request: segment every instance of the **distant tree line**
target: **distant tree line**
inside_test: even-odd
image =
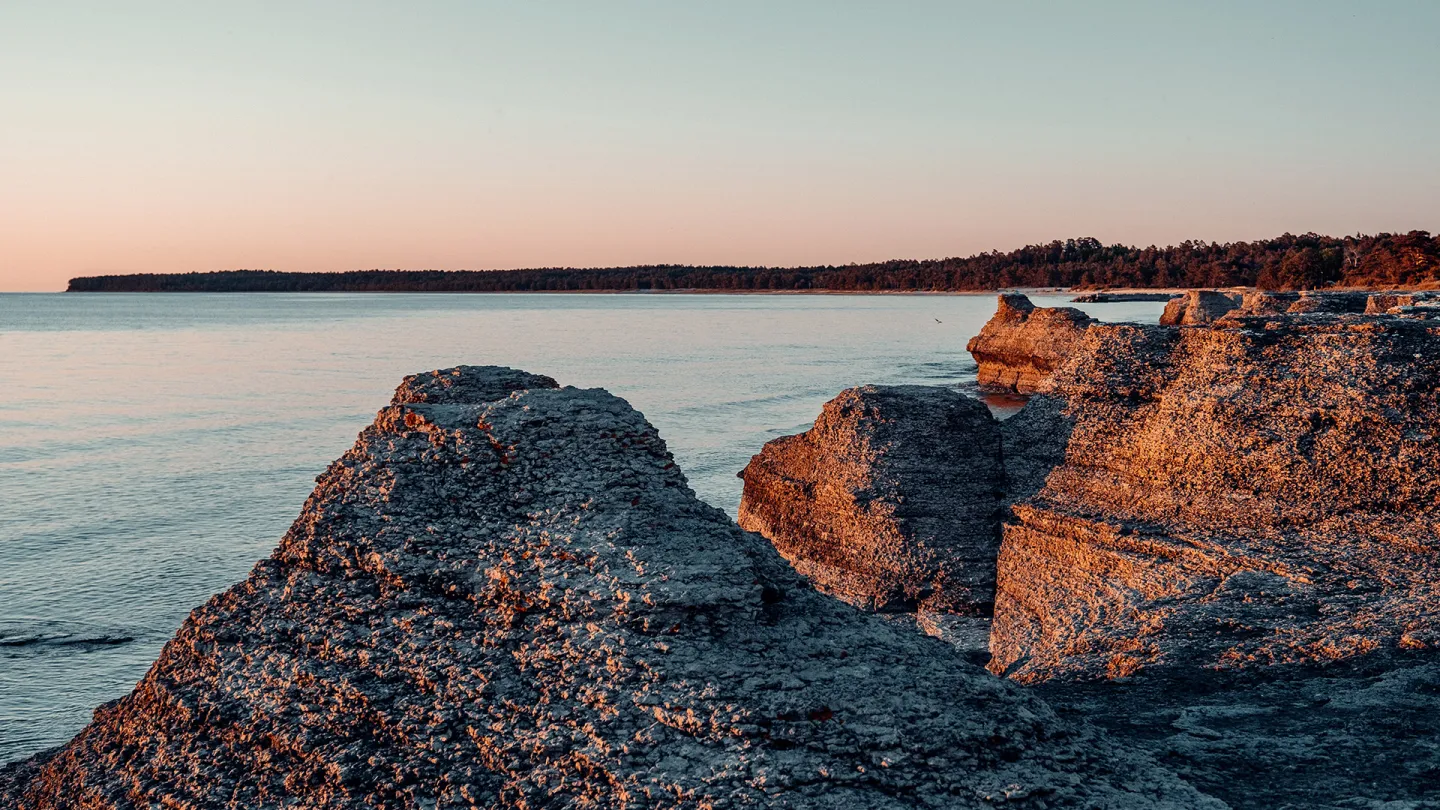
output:
[[[260,270],[78,277],[69,281],[69,292],[497,292],[692,290],[742,291],[759,290],[912,291],[983,290],[1014,287],[1208,287],[1255,286],[1268,289],[1311,289],[1334,285],[1405,287],[1440,281],[1440,239],[1422,230],[1401,234],[1343,237],[1286,234],[1274,239],[1223,244],[1189,241],[1165,248],[1107,245],[1088,237],[1028,246],[1005,253],[994,251],[965,258],[887,261],[877,263],[788,268],[670,265],[586,269],[564,268],[481,271],[375,270],[328,273],[301,273]]]

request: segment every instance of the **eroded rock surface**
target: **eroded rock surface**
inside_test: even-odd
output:
[[[1436,649],[1437,511],[1436,389],[1440,314],[1422,294],[1251,293],[1208,325],[1184,329],[1098,325],[1049,389],[1001,426],[1010,505],[1000,562],[993,668],[1035,686],[1063,714],[1102,724],[1117,741],[1147,751],[1201,790],[1241,808],[1440,809],[1440,649]],[[1392,317],[1356,317],[1360,308]]]
[[[1197,325],[1213,323],[1241,305],[1243,298],[1241,294],[1211,290],[1191,290],[1182,296],[1171,299],[1161,315],[1160,324],[1172,326],[1185,325]]]
[[[1435,810],[1440,802],[1440,656],[1424,651],[1395,662],[1362,657],[1330,666],[1191,673],[1187,678],[1145,676],[1100,682],[1049,681],[1034,688],[1063,715],[1102,724],[1117,743],[1151,751],[1156,759],[1198,788],[1240,810]]]
[[[951,389],[925,386],[869,386],[846,390],[825,405],[812,430],[768,442],[740,474],[745,483],[739,511],[740,526],[765,536],[796,569],[822,591],[868,610],[917,613],[932,631],[968,648],[984,653],[993,604],[995,561],[999,543],[998,516],[1004,489],[999,425],[982,403]]]
[[[907,807],[1218,807],[1141,756],[1118,751],[1014,685],[958,660],[948,646],[815,592],[762,540],[696,499],[654,429],[625,402],[601,390],[557,389],[549,378],[490,368],[464,367],[410,378],[348,453],[329,467],[280,547],[244,581],[194,611],[132,694],[96,710],[94,722],[67,745],[0,771],[0,806],[29,808],[484,807],[716,807],[893,808]]]
[[[1177,329],[1104,324],[1091,327],[1078,354],[1028,406],[1031,433],[1044,438],[1046,419],[1063,439],[1063,457],[1028,498],[1017,500],[1001,546],[991,669],[1019,680],[1124,676],[1151,667],[1192,671],[1310,664],[1435,647],[1440,577],[1440,392],[1440,321],[1417,317],[1334,315],[1310,307],[1308,312],[1269,316],[1231,314],[1211,328]]]
[[[978,383],[984,389],[1031,393],[1075,352],[1088,328],[1096,322],[1080,310],[1068,307],[1038,308],[1022,294],[1001,294],[996,314],[966,346],[978,364]]]

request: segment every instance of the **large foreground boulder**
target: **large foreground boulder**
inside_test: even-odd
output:
[[[799,572],[824,592],[869,610],[914,612],[934,632],[975,651],[985,651],[993,606],[995,561],[999,543],[998,517],[1004,488],[999,425],[982,403],[951,389],[925,386],[867,386],[846,390],[825,405],[812,430],[768,442],[740,474],[745,483],[739,511],[740,526],[764,535]]]
[[[1155,668],[1184,672],[1318,664],[1365,655],[1395,655],[1440,644],[1435,606],[1440,596],[1440,321],[1418,317],[1338,315],[1322,312],[1329,304],[1286,315],[1231,315],[1207,329],[1093,325],[1077,355],[1027,407],[1031,455],[1058,457],[1056,467],[1031,479],[1035,492],[1016,502],[1001,547],[991,669],[1019,680],[1124,676]]]
[[[978,364],[978,382],[982,389],[1027,394],[1033,392],[1075,352],[1086,331],[1095,321],[1080,310],[1068,307],[1038,308],[1023,294],[1001,294],[995,315],[966,346]]]
[[[1012,684],[958,660],[948,646],[810,590],[768,543],[697,500],[655,430],[625,402],[601,390],[556,389],[550,379],[505,369],[463,367],[409,378],[349,451],[328,469],[278,549],[245,580],[193,612],[131,695],[97,709],[94,721],[67,745],[0,772],[0,806],[30,808],[484,807],[707,808],[1213,807],[1218,806],[1140,756],[1117,751]]]

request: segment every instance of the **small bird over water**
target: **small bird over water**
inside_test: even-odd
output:
[[[939,323],[943,323],[940,319],[936,318],[934,319],[937,324]]]

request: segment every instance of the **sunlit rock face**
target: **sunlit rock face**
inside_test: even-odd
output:
[[[1076,308],[1036,308],[1025,295],[1018,294],[1001,294],[996,314],[966,346],[978,365],[978,383],[987,390],[1032,393],[1073,354],[1087,330],[1095,321]]]
[[[991,670],[1021,681],[1124,676],[1145,669],[1196,671],[1324,662],[1429,648],[1438,642],[1433,607],[1440,592],[1440,392],[1440,321],[1414,315],[1373,317],[1327,314],[1323,309],[1356,308],[1349,300],[1266,317],[1231,313],[1208,329],[1092,325],[1078,354],[1026,408],[1026,439],[1016,453],[1059,460],[1051,470],[1032,469],[1033,495],[1016,499],[1000,553]]]
[[[32,808],[480,807],[727,808],[1074,807],[1217,807],[1139,755],[1118,751],[1010,683],[959,660],[950,646],[812,591],[761,536],[745,532],[694,496],[661,439],[640,414],[605,391],[555,387],[553,380],[508,369],[462,367],[409,378],[349,451],[328,469],[278,549],[245,580],[194,611],[132,694],[96,710],[94,722],[67,745],[0,772],[0,806]]]
[[[950,389],[926,386],[867,386],[846,390],[825,405],[812,430],[768,442],[740,474],[745,483],[739,511],[740,526],[764,535],[801,574],[822,591],[868,610],[916,613],[927,629],[979,654],[985,652],[994,595],[994,569],[999,540],[998,522],[1004,488],[999,425],[981,402]]]
[[[1370,293],[1354,291],[1310,291],[1296,292],[1253,290],[1244,292],[1205,290],[1192,290],[1168,303],[1160,319],[1160,325],[1177,326],[1191,326],[1212,324],[1229,315],[1261,315],[1318,313],[1341,314],[1380,313],[1368,303],[1374,296]]]
[[[1242,304],[1243,296],[1237,293],[1208,290],[1190,290],[1185,294],[1171,300],[1164,309],[1159,324],[1172,326],[1189,325],[1200,325],[1212,323],[1238,307]]]
[[[1423,315],[1429,315],[1426,310],[1440,306],[1440,291],[1425,291],[1391,292],[1372,293],[1367,297],[1364,310],[1366,314],[1404,314],[1411,311]]]

